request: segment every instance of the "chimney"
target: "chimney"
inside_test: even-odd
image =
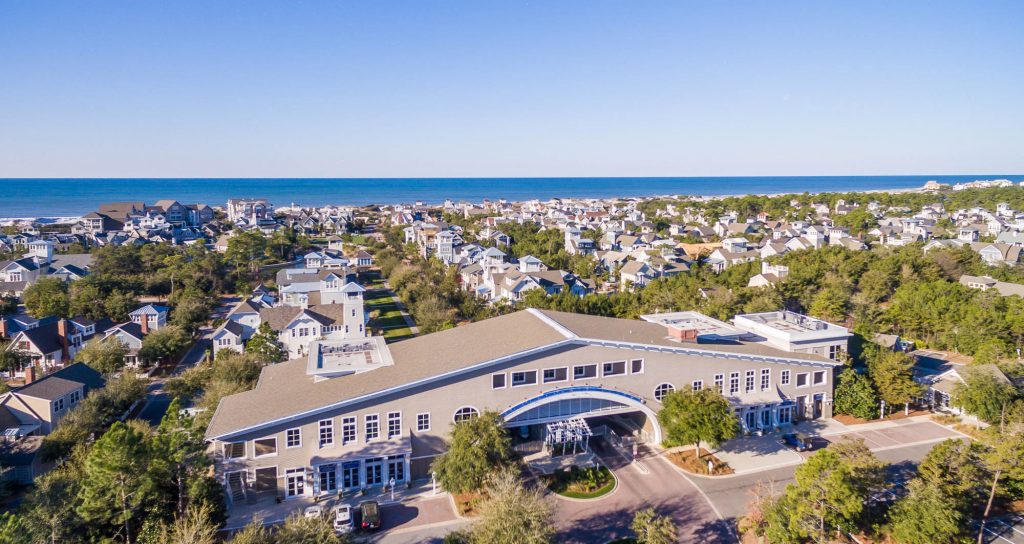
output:
[[[68,364],[70,357],[68,331],[68,323],[66,319],[62,318],[58,322],[57,327],[58,335],[61,346],[62,360],[62,364]]]
[[[698,329],[682,329],[674,327],[667,327],[669,336],[681,342],[698,343]]]
[[[147,335],[149,331],[149,327],[148,323],[149,319],[149,316],[145,314],[141,314],[140,323],[141,331],[142,335]]]
[[[27,385],[35,381],[35,367],[32,365],[30,365],[25,368],[24,375],[24,384]]]

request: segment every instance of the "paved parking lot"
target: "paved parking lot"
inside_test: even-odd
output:
[[[1024,544],[1024,516],[1020,515],[1013,516],[1003,516],[990,519],[986,525],[984,542],[994,544]]]
[[[832,441],[841,437],[850,437],[863,439],[868,448],[874,451],[895,447],[903,447],[909,445],[944,440],[950,438],[962,437],[964,435],[930,421],[899,420],[894,426],[886,428],[866,430],[853,430],[837,434],[824,436],[827,440]]]

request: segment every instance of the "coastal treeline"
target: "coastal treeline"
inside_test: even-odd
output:
[[[996,292],[970,289],[957,282],[962,274],[990,275],[1004,281],[1024,282],[1024,270],[1007,267],[989,267],[969,248],[933,250],[925,253],[919,245],[896,248],[882,247],[860,252],[833,245],[814,251],[795,251],[768,260],[789,267],[789,275],[774,287],[747,288],[748,279],[761,270],[759,261],[732,266],[719,274],[697,264],[690,272],[653,281],[640,291],[577,296],[567,293],[547,297],[539,290],[528,293],[524,306],[631,319],[652,312],[696,310],[720,319],[728,319],[736,314],[785,309],[808,314],[853,328],[861,337],[869,339],[876,333],[892,333],[930,348],[956,351],[992,360],[1011,355],[1024,344],[1024,299],[1015,296],[1003,297]]]

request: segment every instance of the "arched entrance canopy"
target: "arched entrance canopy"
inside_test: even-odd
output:
[[[624,391],[595,386],[573,386],[553,390],[523,401],[500,413],[507,423],[537,424],[578,416],[584,417],[602,415],[608,413],[618,413],[638,411],[643,412],[652,425],[654,443],[661,443],[662,435],[655,412],[646,406],[643,398]]]

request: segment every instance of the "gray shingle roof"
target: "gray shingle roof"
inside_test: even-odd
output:
[[[306,358],[264,367],[256,389],[223,398],[207,430],[207,438],[227,435],[302,413],[323,408],[347,400],[405,386],[442,375],[463,370],[485,362],[545,348],[565,341],[574,334],[579,338],[741,354],[780,357],[830,365],[835,363],[814,354],[786,353],[762,345],[746,344],[682,344],[669,338],[663,326],[649,322],[559,312],[530,310],[512,313],[389,345],[394,364],[368,372],[315,382],[306,375]]]

